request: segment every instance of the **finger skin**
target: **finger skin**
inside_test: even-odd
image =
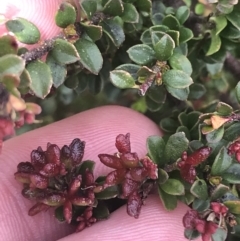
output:
[[[97,155],[101,153],[112,153],[116,152],[115,143],[115,138],[118,134],[130,132],[131,136],[132,151],[136,151],[142,158],[146,153],[146,138],[151,135],[161,135],[158,127],[151,121],[144,116],[127,108],[114,106],[102,107],[83,112],[79,114],[64,120],[11,139],[4,143],[2,155],[0,155],[0,229],[0,240],[9,241],[49,241],[53,241],[65,236],[74,231],[68,225],[58,223],[54,220],[53,213],[41,213],[31,218],[27,214],[28,209],[34,204],[31,201],[23,199],[21,195],[21,190],[22,186],[15,181],[13,175],[16,170],[17,164],[22,161],[29,161],[29,155],[32,150],[41,145],[45,149],[47,142],[55,143],[61,146],[68,144],[75,138],[79,138],[86,141],[86,151],[84,157],[85,160],[89,159],[96,161],[96,173],[103,175],[107,173],[110,169],[104,167],[99,161]]]
[[[57,27],[55,23],[54,17],[59,5],[63,1],[61,0],[6,0],[0,0],[0,14],[4,14],[7,19],[11,19],[17,17],[21,17],[26,19],[34,23],[39,29],[41,33],[41,40],[49,39],[58,34],[61,30],[61,28]],[[0,36],[8,31],[7,30],[4,25],[0,25]]]

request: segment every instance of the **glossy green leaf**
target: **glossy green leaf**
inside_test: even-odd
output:
[[[238,103],[240,103],[240,81],[239,81],[236,86],[235,89],[235,93]]]
[[[57,207],[54,212],[54,215],[56,219],[60,222],[65,222],[66,221],[64,216],[63,207],[64,206],[59,206],[61,207]]]
[[[157,180],[158,184],[163,184],[168,180],[169,176],[168,174],[164,169],[158,168],[158,179]]]
[[[122,64],[124,65],[120,65],[115,69],[118,70],[123,70],[129,73],[130,73],[131,76],[135,79],[137,79],[137,74],[140,68],[140,66],[135,64]]]
[[[137,0],[136,3],[137,8],[141,11],[148,12],[150,12],[152,5],[152,4],[151,0]]]
[[[228,235],[228,231],[224,229],[219,227],[219,229],[218,227],[214,234],[212,234],[212,241],[226,240],[226,239]]]
[[[159,196],[165,209],[169,211],[174,210],[177,206],[177,200],[176,196],[165,193],[161,188],[160,186],[158,189]]]
[[[147,45],[143,44],[137,44],[139,45],[135,45],[128,49],[127,53],[128,53],[131,60],[138,64],[143,65],[147,64],[151,62],[155,59],[155,53],[153,49]]]
[[[85,162],[84,160],[78,168],[77,173],[81,175],[84,175],[87,169],[88,169],[88,170],[93,172],[94,171],[95,163],[94,161],[90,160],[85,160]]]
[[[160,166],[165,163],[164,159],[164,155],[163,155],[165,147],[165,143],[162,137],[158,136],[149,136],[147,140],[147,148],[148,154],[154,163],[155,163],[159,166]]]
[[[219,115],[224,116],[228,116],[232,114],[233,110],[233,108],[229,105],[223,102],[219,102],[216,108],[216,112],[217,111]]]
[[[80,24],[82,25],[86,33],[94,42],[98,40],[102,37],[102,26],[91,25],[81,22]]]
[[[152,14],[152,19],[151,17],[153,25],[161,25],[164,18],[164,14],[160,13],[154,13],[156,14]]]
[[[223,204],[227,207],[228,207],[230,213],[236,214],[240,214],[240,200],[228,200],[230,201],[225,201]]]
[[[188,7],[186,6],[182,6],[178,8],[176,12],[176,18],[179,20],[180,24],[183,24],[188,18],[190,14],[190,11]]]
[[[110,15],[115,16],[119,15],[123,13],[123,4],[121,0],[110,0],[104,5],[103,10],[103,12]]]
[[[236,163],[232,164],[227,170],[226,169],[222,175],[222,178],[232,184],[240,184],[240,164]]]
[[[182,26],[180,26],[179,29],[180,34],[179,41],[180,43],[184,43],[188,41],[193,38],[193,32],[188,28],[186,28]]]
[[[164,156],[167,162],[170,163],[177,161],[177,159],[181,157],[182,153],[187,150],[189,142],[187,138],[185,137],[185,133],[181,132],[179,132],[170,136],[166,144],[165,150],[164,152]]]
[[[31,82],[31,79],[29,74],[27,70],[25,68],[20,76],[20,83],[18,87],[18,90],[19,88],[21,92],[21,89],[24,89],[30,86]]]
[[[230,141],[234,140],[240,136],[240,123],[234,123],[226,129],[225,130],[223,138],[226,140]]]
[[[147,94],[145,97],[145,99],[147,107],[150,111],[155,112],[161,109],[162,108],[162,104],[161,103],[157,103],[151,99]]]
[[[11,93],[17,97],[20,97],[19,93],[16,89],[16,86],[17,88],[20,82],[20,80],[18,76],[12,75],[4,75],[4,76],[0,78],[0,83],[2,83],[8,91],[10,93]]]
[[[173,133],[175,132],[179,125],[179,123],[175,120],[169,117],[165,117],[167,118],[163,118],[160,122],[160,127],[164,132],[168,132]]]
[[[215,130],[210,133],[209,132],[206,136],[206,139],[208,143],[215,143],[219,142],[222,138],[224,134],[224,128],[222,125],[221,127]]]
[[[154,30],[150,31],[151,33],[151,37],[153,46],[155,46],[165,34],[165,32],[159,31],[152,31]]]
[[[208,197],[208,188],[206,182],[203,180],[199,179],[195,181],[192,186],[190,190],[190,191],[193,195],[199,199],[204,200],[206,200]]]
[[[84,67],[94,74],[98,74],[103,64],[103,59],[101,54],[96,44],[86,39],[82,38],[80,38],[76,43],[75,41],[75,46],[78,52],[80,57],[80,61]]]
[[[171,87],[167,85],[166,84],[166,88],[169,93],[174,97],[182,101],[186,100],[188,97],[190,90],[189,92],[189,87],[185,88],[178,89],[176,88]]]
[[[179,31],[171,30],[167,30],[166,33],[167,34],[174,40],[175,46],[178,46],[179,44],[179,39],[180,35]]]
[[[88,78],[88,88],[90,93],[94,95],[96,95],[102,91],[104,86],[103,79],[98,76],[97,76],[90,74]]]
[[[163,83],[167,86],[171,86],[169,87],[183,89],[190,86],[193,82],[192,78],[184,72],[180,70],[177,70],[173,69],[168,71],[163,74]]]
[[[104,31],[107,35],[109,37],[116,47],[118,47],[122,44],[125,39],[125,36],[122,27],[118,24],[116,24],[113,20],[109,19],[107,19],[101,22],[101,26],[103,27],[103,33]]]
[[[18,45],[16,40],[15,37],[9,34],[5,35],[4,35],[0,37],[0,57],[8,54],[14,54],[16,55],[18,51]]]
[[[178,180],[177,179],[173,179],[169,178],[167,181],[160,185],[160,188],[166,193],[172,195],[184,195],[185,193],[184,189],[184,185]]]
[[[50,69],[48,65],[45,63],[41,61],[37,60],[30,63],[26,66],[27,71],[28,71],[31,78],[32,82],[30,86],[31,89],[37,97],[44,98],[45,98],[50,91],[51,87],[53,82]]]
[[[206,89],[204,85],[197,83],[192,83],[194,84],[190,85],[189,90],[190,88],[190,93],[188,97],[188,99],[195,100],[199,99],[206,93]]]
[[[226,17],[228,20],[229,21],[234,25],[234,27],[238,29],[239,32],[240,30],[240,18],[239,11],[235,10],[233,10],[230,14],[226,15]]]
[[[189,240],[192,240],[197,238],[201,235],[197,230],[193,229],[185,229],[184,232],[184,237]]]
[[[8,54],[1,57],[0,58],[0,77],[4,75],[13,75],[20,76],[23,71],[25,67],[25,62],[22,58],[12,54]]]
[[[221,37],[220,39],[219,35],[216,35],[216,31],[212,31],[211,34],[211,43],[209,48],[207,52],[206,51],[206,56],[212,55],[213,54],[217,52],[217,50],[218,52],[221,46]]]
[[[226,15],[232,12],[233,10],[233,6],[229,4],[217,4],[216,9],[218,11],[222,14],[225,14]]]
[[[220,176],[231,166],[232,162],[233,161],[231,156],[227,154],[229,153],[228,152],[226,148],[227,147],[222,147],[215,159],[213,164],[212,167],[211,171],[211,175],[216,176]]]
[[[124,11],[123,9],[123,14],[121,15],[120,16],[124,22],[131,23],[137,23],[139,19],[139,15],[138,12],[133,4],[127,3],[123,3]]]
[[[53,81],[53,85],[57,88],[62,84],[63,84],[67,75],[67,69],[65,65],[62,65],[57,62],[50,52],[47,57],[46,62],[50,69]]]
[[[186,73],[190,76],[192,73],[192,67],[191,63],[186,56],[179,53],[175,53],[170,57],[169,62],[170,66],[174,69],[179,70],[181,70]]]
[[[73,63],[80,59],[77,51],[73,44],[72,44],[65,40],[59,39],[57,39],[54,44],[54,46],[50,53],[51,53],[51,56],[59,63],[65,65],[63,64],[68,64]]]
[[[23,18],[18,17],[13,20],[9,20],[6,22],[6,26],[8,30],[8,31],[12,32],[16,36],[17,40],[23,43],[28,44],[33,44],[37,43],[40,39],[40,32],[36,26],[34,24]]]
[[[93,217],[94,217],[98,220],[104,220],[108,218],[110,214],[109,209],[108,211],[107,205],[103,202],[99,202],[96,208],[93,209]]]
[[[79,2],[81,6],[82,9],[88,18],[88,19],[92,19],[91,18],[93,15],[97,10],[97,1],[95,0],[84,0]]]
[[[224,195],[229,191],[229,187],[220,183],[220,184],[216,186],[214,190],[212,191],[211,196],[211,201],[215,201],[220,198]]]
[[[213,20],[215,22],[216,26],[216,34],[218,35],[227,25],[227,20],[225,16],[221,16],[221,15],[219,16],[210,18],[210,20]]]
[[[154,44],[154,49],[156,57],[159,61],[165,61],[169,59],[172,55],[173,54],[173,50],[175,47],[175,43],[171,37],[167,34],[165,34],[158,42],[155,46]]]
[[[112,83],[117,87],[123,89],[127,88],[131,88],[135,86],[135,79],[127,72],[123,70],[114,70],[110,72],[110,78]]]
[[[174,30],[178,30],[180,25],[180,24],[177,18],[172,15],[168,15],[163,19],[162,24],[168,27],[170,28],[168,29]]]
[[[77,15],[74,6],[67,2],[63,2],[59,7],[55,16],[55,21],[57,25],[58,26],[62,28],[66,28],[68,25],[73,24],[74,24]]]
[[[196,198],[195,199],[192,204],[192,207],[193,209],[199,211],[197,212],[202,212],[210,208],[210,202],[207,198],[207,200],[204,200]]]
[[[160,86],[152,84],[148,90],[147,93],[148,97],[150,98],[157,103],[165,103],[166,99],[166,94],[167,94],[166,90],[163,85],[160,85]]]
[[[119,192],[118,191],[118,187],[116,186],[113,186],[109,187],[102,191],[98,193],[95,193],[95,198],[101,200],[105,200],[113,198],[117,196]]]

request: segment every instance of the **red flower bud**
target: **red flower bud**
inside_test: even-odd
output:
[[[130,141],[130,133],[125,134],[127,135],[119,134],[116,138],[116,144],[115,142],[116,147],[120,153],[129,153],[131,152]]]
[[[33,150],[31,153],[31,162],[34,167],[36,171],[39,170],[40,170],[47,164],[47,160],[46,160],[44,152],[41,150]]]
[[[48,179],[45,177],[39,174],[31,174],[30,177],[31,183],[31,187],[35,187],[40,189],[44,189],[47,188],[48,184]]]
[[[131,216],[135,218],[138,218],[140,214],[141,208],[141,207],[143,203],[141,198],[137,192],[135,192],[131,194],[128,199],[127,204],[127,213]]]
[[[180,170],[181,177],[186,181],[192,184],[195,181],[196,177],[196,171],[194,166],[187,164],[186,164],[182,166]]]
[[[127,197],[135,191],[136,191],[139,186],[139,183],[134,181],[130,179],[125,179],[122,184],[122,192],[123,198],[126,198]]]
[[[31,208],[29,209],[28,214],[29,216],[33,216],[39,213],[39,212],[46,211],[50,208],[48,205],[42,203],[38,203],[36,204]]]
[[[143,166],[147,171],[148,173],[148,177],[155,180],[156,179],[158,178],[158,169],[156,164],[152,162],[152,161],[149,157],[145,156],[143,160],[141,162]]]
[[[68,224],[70,224],[72,219],[72,203],[68,200],[64,203],[63,210],[64,218],[65,218]]]
[[[211,208],[216,214],[220,214],[224,216],[225,216],[228,211],[228,209],[224,204],[216,202],[211,202]]]
[[[51,163],[59,165],[60,163],[60,151],[59,147],[55,144],[50,144],[47,148],[46,152],[45,153],[46,158],[49,163]]]
[[[34,172],[34,168],[32,164],[29,162],[22,162],[18,164],[17,168],[18,172],[28,173],[32,173]]]
[[[69,195],[71,195],[71,196],[75,194],[79,189],[81,185],[82,181],[82,177],[83,176],[79,175],[74,179],[73,180],[71,184],[70,183],[69,191]]]
[[[73,166],[79,165],[81,163],[84,153],[85,146],[85,142],[80,140],[80,139],[77,138],[73,140],[69,147],[71,151],[71,157],[73,162]]]
[[[130,169],[130,171],[129,171],[127,176],[126,174],[126,177],[134,180],[134,181],[141,182],[145,180],[148,176],[148,172],[145,168],[141,167],[138,167]]]
[[[183,217],[183,226],[188,229],[194,229],[195,227],[195,220],[200,218],[199,217],[199,216],[197,211],[193,210],[188,210],[186,214]]]
[[[124,167],[129,168],[138,167],[139,165],[139,159],[137,153],[124,153],[122,154],[121,155],[121,160]]]
[[[46,177],[52,177],[57,176],[60,172],[60,166],[56,165],[58,164],[49,163],[47,164],[42,168],[44,169],[40,171],[40,174]]]
[[[101,162],[108,167],[116,169],[122,169],[123,167],[123,163],[122,165],[121,159],[113,155],[105,154],[99,154],[98,156]]]
[[[114,171],[113,171],[109,173],[106,177],[104,185],[104,188],[108,188],[107,187],[115,185],[121,183],[122,179],[123,180],[126,173],[127,172],[126,169],[119,169]]]
[[[201,147],[201,148],[197,150],[187,157],[186,162],[186,164],[193,165],[191,166],[196,166],[203,162],[204,161],[210,156],[211,152],[212,149],[209,147]]]

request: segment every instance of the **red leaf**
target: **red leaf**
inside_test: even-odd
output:
[[[127,153],[131,152],[130,139],[130,133],[125,134],[127,135],[119,134],[116,138],[116,144],[115,142],[116,147],[120,153]]]
[[[127,213],[131,216],[135,218],[138,218],[140,214],[141,208],[141,207],[143,203],[141,198],[137,192],[135,192],[129,196],[127,204]]]
[[[197,166],[198,165],[204,161],[210,156],[211,152],[212,149],[209,147],[201,147],[201,148],[197,150],[193,153],[187,157],[186,162],[186,164],[188,164],[193,166]]]
[[[125,166],[122,165],[121,159],[113,155],[105,154],[99,154],[98,157],[99,157],[101,162],[108,167],[116,169],[121,169]]]

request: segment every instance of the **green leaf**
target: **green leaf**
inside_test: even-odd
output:
[[[179,39],[180,35],[179,31],[171,30],[167,30],[166,33],[167,34],[174,40],[175,46],[178,46],[179,44]]]
[[[192,67],[191,63],[186,56],[179,53],[175,53],[170,57],[169,62],[170,66],[174,69],[179,70],[181,70],[186,73],[190,76],[191,76],[192,72]]]
[[[187,138],[185,137],[185,133],[181,132],[179,132],[170,136],[167,142],[165,149],[164,154],[166,161],[167,162],[171,164],[172,163],[176,161],[177,161],[177,159],[181,157],[182,153],[187,150],[189,142]]]
[[[179,20],[180,24],[183,24],[188,18],[190,14],[190,11],[188,7],[186,6],[182,6],[178,8],[176,12],[176,18]]]
[[[147,107],[150,111],[155,112],[161,109],[162,108],[162,104],[158,103],[157,103],[151,99],[147,94],[145,97],[145,99]]]
[[[206,93],[206,89],[204,85],[198,83],[194,83],[189,87],[190,89],[190,93],[188,97],[188,99],[195,100],[199,99]]]
[[[166,88],[169,93],[174,97],[182,101],[186,100],[188,98],[189,92],[189,88],[187,87],[188,88],[179,89],[171,87],[167,85],[166,84]]]
[[[184,195],[185,193],[184,186],[179,180],[175,179],[173,179],[169,178],[166,182],[160,185],[161,189],[166,193],[172,195]]]
[[[105,200],[113,198],[117,196],[118,194],[118,187],[116,186],[112,186],[110,187],[109,187],[102,191],[98,193],[95,193],[95,198],[101,200]]]
[[[129,55],[130,59],[136,63],[141,65],[145,65],[151,62],[155,59],[155,53],[153,49],[147,45],[143,44],[137,44],[139,45],[135,45],[128,49],[127,52]]]
[[[225,201],[223,204],[228,208],[230,213],[236,214],[240,214],[240,200],[228,200],[230,201]]]
[[[171,69],[173,70],[166,71],[163,75],[163,83],[167,86],[174,88],[183,89],[190,86],[193,82],[192,78],[184,72],[180,70]]]
[[[54,44],[54,48],[51,51],[51,55],[58,63],[63,64],[68,64],[73,63],[80,59],[77,51],[73,44],[72,44],[65,40],[59,39],[57,39]]]
[[[240,18],[239,11],[235,10],[233,10],[230,14],[226,15],[226,17],[228,20],[229,21],[238,29],[239,32],[240,28]]]
[[[94,95],[95,95],[101,92],[103,88],[104,85],[103,80],[103,79],[98,76],[97,76],[90,74],[88,78],[88,82],[87,80],[89,92]]]
[[[177,197],[173,195],[168,194],[163,191],[159,185],[158,190],[159,196],[162,202],[165,209],[169,211],[174,210],[177,206]]]
[[[138,0],[136,3],[137,8],[141,11],[148,12],[150,12],[152,5],[152,4],[151,0]]]
[[[123,4],[121,0],[110,0],[104,5],[103,10],[103,12],[106,14],[108,14],[112,16],[114,16],[121,15],[123,12]]]
[[[206,56],[212,55],[213,54],[217,52],[217,50],[218,52],[221,46],[221,37],[220,39],[219,35],[216,35],[216,31],[214,29],[211,33],[211,43],[209,48],[207,52],[206,51]]]
[[[81,22],[80,23],[83,27],[86,33],[94,42],[98,40],[102,37],[102,26],[91,25]]]
[[[158,181],[157,179],[158,184],[163,184],[168,180],[169,176],[168,174],[164,169],[158,168]]]
[[[160,166],[163,164],[164,164],[164,157],[163,155],[165,147],[165,143],[162,137],[158,136],[149,136],[147,140],[147,150],[150,157],[153,162]]]
[[[233,6],[229,4],[217,4],[216,8],[217,10],[218,11],[222,14],[226,15],[232,12],[233,10]]]
[[[122,15],[120,15],[120,16],[124,22],[131,23],[137,23],[139,20],[139,16],[138,12],[133,4],[127,3],[123,3],[124,10]]]
[[[79,2],[81,6],[81,8],[84,12],[88,18],[88,19],[92,19],[91,18],[93,15],[97,10],[97,1],[95,0],[84,0]]]
[[[40,39],[40,32],[36,26],[34,24],[23,18],[18,17],[13,20],[10,20],[6,22],[6,26],[8,30],[8,31],[12,32],[16,36],[17,40],[23,43],[28,44],[33,44],[37,43]]]
[[[56,219],[60,222],[64,222],[65,220],[63,209],[63,206],[59,206],[61,207],[57,207],[54,212],[54,215]]]
[[[159,31],[153,31],[152,29],[151,33],[151,37],[153,46],[155,46],[165,34],[165,32]]]
[[[208,142],[209,143],[215,143],[219,142],[222,138],[224,134],[224,128],[222,125],[221,127],[211,132],[206,135],[206,139]]]
[[[211,17],[210,20],[214,21],[216,26],[215,33],[216,31],[216,35],[218,35],[227,25],[227,20],[225,16],[220,16],[222,15],[215,17]]]
[[[210,203],[209,199],[205,200],[200,199],[196,198],[195,199],[192,204],[192,207],[193,209],[199,211],[197,212],[202,212],[210,208]]]
[[[164,14],[160,13],[154,13],[156,14],[152,14],[152,19],[151,17],[153,25],[161,25],[164,18]]]
[[[184,237],[188,240],[193,240],[199,237],[200,235],[200,234],[197,230],[193,229],[185,229],[184,232]]]
[[[211,201],[215,201],[223,196],[229,191],[229,187],[220,183],[220,184],[216,186],[216,188],[212,191],[211,196]]]
[[[20,76],[23,71],[25,67],[25,62],[22,58],[12,54],[8,54],[1,57],[0,58],[0,77],[4,75],[13,75]]]
[[[222,175],[222,178],[232,184],[240,184],[240,164],[236,163],[233,164],[226,170],[225,171]]]
[[[186,28],[182,26],[179,27],[180,36],[179,41],[180,43],[184,43],[188,41],[194,37],[192,36],[194,36],[192,31],[188,28]]]
[[[227,154],[229,153],[228,152],[226,148],[226,147],[223,146],[217,155],[213,163],[211,171],[211,175],[214,176],[220,176],[231,166],[232,162],[233,161],[231,156]]]
[[[163,118],[160,122],[160,128],[165,132],[167,132],[174,133],[179,126],[179,125],[178,121],[175,120],[169,117],[165,118]]]
[[[46,64],[49,66],[51,73],[53,81],[53,85],[57,88],[62,84],[63,84],[67,75],[67,71],[66,66],[60,64],[52,57],[51,52],[47,55]]]
[[[108,218],[110,214],[109,209],[108,211],[107,205],[103,202],[99,202],[96,208],[93,209],[93,217],[94,217],[98,220],[104,220]]]
[[[65,2],[63,2],[59,7],[59,8],[55,16],[55,21],[58,27],[65,28],[69,25],[74,23],[76,19],[76,15],[77,16],[75,8],[69,3]]]
[[[121,89],[130,88],[134,87],[135,85],[135,79],[127,72],[123,70],[114,70],[110,72],[110,78],[112,83],[117,87]]]
[[[212,234],[212,241],[226,240],[228,233],[228,231],[224,229],[219,227],[215,232],[215,233]]]
[[[148,88],[147,94],[149,97],[150,98],[157,103],[161,104],[164,103],[165,103],[166,99],[166,90],[163,85],[160,85],[160,86],[152,84],[149,89]]]
[[[132,76],[136,81],[138,76],[137,75],[137,74],[140,68],[140,66],[135,64],[122,64],[124,65],[120,65],[115,69],[118,70],[123,70],[129,73],[130,73],[131,77]]]
[[[226,140],[231,141],[232,141],[239,137],[240,135],[240,123],[234,123],[226,129],[225,130],[223,138]]]
[[[232,114],[233,110],[233,108],[229,105],[223,102],[219,102],[216,108],[216,112],[217,111],[219,115],[224,116],[228,116]]]
[[[41,61],[37,60],[30,63],[26,66],[27,71],[28,71],[31,78],[32,82],[30,86],[31,89],[37,97],[44,98],[45,98],[50,91],[51,87],[53,82],[50,69],[47,64]]]
[[[88,170],[93,172],[95,166],[95,162],[90,160],[85,160],[87,161],[83,161],[79,167],[77,171],[78,174],[83,175],[84,175],[87,169],[88,169]]]
[[[162,24],[168,27],[170,28],[168,29],[174,30],[178,30],[180,25],[180,24],[177,18],[172,15],[168,15],[163,19]]]
[[[165,61],[169,59],[172,55],[173,54],[173,50],[175,47],[175,43],[171,37],[167,34],[165,34],[158,42],[155,46],[154,44],[154,49],[156,56],[156,58],[160,61]]]
[[[8,54],[13,54],[17,55],[18,47],[18,45],[16,41],[15,37],[9,34],[7,34],[0,37],[0,57]]]
[[[18,90],[19,88],[21,92],[21,89],[24,89],[30,86],[31,82],[31,79],[29,74],[27,70],[25,68],[20,76],[20,83],[18,87]]]
[[[103,59],[101,53],[98,48],[96,44],[86,39],[82,38],[79,39],[79,40],[75,42],[75,46],[78,52],[80,57],[80,61],[84,67],[94,74],[96,74],[97,75],[102,67],[103,63]]]
[[[208,188],[206,182],[203,180],[199,179],[195,181],[192,186],[190,190],[190,191],[193,195],[199,199],[204,200],[206,200],[208,197]]]
[[[239,81],[236,86],[235,89],[235,93],[238,103],[240,103],[240,81]]]
[[[105,19],[107,20],[102,21],[100,25],[103,27],[103,33],[104,31],[111,40],[116,47],[118,47],[122,44],[125,39],[125,36],[122,27],[118,24],[114,22],[114,21],[110,19]]]

